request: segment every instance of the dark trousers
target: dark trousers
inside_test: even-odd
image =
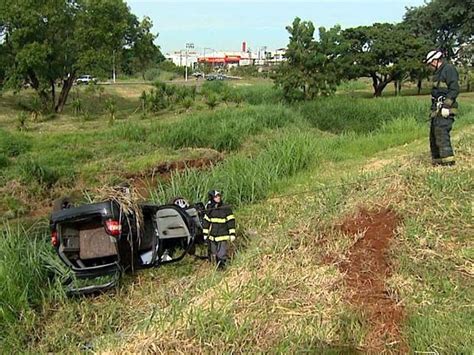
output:
[[[435,161],[441,161],[444,159],[449,158],[455,156],[452,148],[450,134],[454,121],[454,117],[452,116],[445,118],[438,115],[437,117],[431,118],[430,137],[430,146],[432,159]]]
[[[226,241],[222,241],[218,242],[212,241],[209,240],[209,249],[211,261],[215,261],[219,267],[225,267],[228,257],[227,253],[228,251],[228,242]]]

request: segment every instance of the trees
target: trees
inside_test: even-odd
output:
[[[27,83],[37,92],[43,103],[58,112],[62,111],[75,78],[81,73],[91,73],[104,77],[110,72],[114,55],[118,60],[127,48],[139,48],[142,65],[147,60],[149,53],[158,50],[153,43],[154,36],[150,33],[151,21],[140,23],[123,0],[50,0],[45,2],[32,0],[3,0],[0,4],[0,37],[4,38],[3,48],[10,58],[5,69],[5,86],[19,90]],[[56,94],[56,86],[58,82],[62,85],[59,95]]]
[[[423,6],[408,8],[404,18],[404,23],[411,32],[417,36],[422,37],[430,41],[433,46],[443,50],[448,57],[452,59],[457,58],[464,43],[472,43],[474,36],[474,8],[472,1],[460,0],[433,0]]]
[[[375,97],[381,96],[383,91],[388,84],[394,81],[398,84],[406,78],[418,78],[426,74],[422,60],[430,47],[428,42],[422,38],[418,38],[408,32],[404,26],[385,23],[377,23],[371,26],[362,26],[342,30],[337,26],[329,30],[320,27],[318,41],[314,39],[314,24],[296,18],[292,26],[286,27],[291,36],[286,53],[287,62],[281,65],[277,73],[276,82],[283,90],[284,96],[291,101],[305,99],[311,99],[319,95],[324,95],[333,92],[341,79],[354,79],[362,77],[371,77]]]
[[[401,26],[385,23],[377,23],[370,26],[361,26],[354,28],[350,28],[342,32],[343,41],[346,41],[346,48],[342,54],[345,58],[346,67],[344,71],[347,79],[352,79],[362,77],[367,77],[371,78],[375,97],[381,96],[383,91],[388,84],[395,80],[401,80],[406,76],[422,68],[422,60],[426,52],[429,47],[426,42],[412,35]]]
[[[315,27],[311,21],[302,21],[297,17],[293,22],[292,26],[288,26],[287,30],[290,34],[290,39],[285,56],[288,60],[279,67],[275,78],[276,84],[282,88],[284,96],[288,101],[294,101],[314,98],[319,95],[327,95],[334,91],[340,80],[340,71],[337,64],[338,40],[340,30],[339,26],[329,30],[322,28],[319,29],[319,39],[317,42],[314,38]]]
[[[474,40],[474,7],[470,1],[458,0],[434,0],[422,6],[408,8],[403,20],[402,26],[408,31],[417,37],[424,40],[432,49],[437,48],[443,51],[446,56],[462,65],[462,73],[467,83],[468,91],[470,88],[468,77],[471,70],[473,54],[472,49],[472,44]],[[423,68],[411,74],[417,78],[419,88],[421,85],[421,80],[428,76],[427,70]]]

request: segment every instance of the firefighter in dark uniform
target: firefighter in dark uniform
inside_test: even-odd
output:
[[[444,59],[441,51],[431,51],[426,58],[426,62],[434,71],[432,92],[431,90],[432,102],[431,109],[430,146],[433,165],[438,165],[447,166],[455,164],[454,152],[451,143],[450,134],[454,121],[458,106],[456,99],[460,90],[458,80],[458,73],[455,67]]]
[[[231,209],[230,206],[224,204],[222,200],[222,194],[218,191],[212,190],[208,192],[209,200],[206,205],[204,218],[203,219],[203,229],[204,239],[208,241],[210,256],[212,260],[216,262],[219,268],[224,268],[226,264],[228,256],[228,243],[234,241],[236,232],[235,227],[235,218]]]

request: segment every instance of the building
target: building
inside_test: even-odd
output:
[[[281,48],[274,51],[275,52],[268,51],[266,46],[260,48],[255,52],[251,51],[247,46],[247,42],[243,42],[240,51],[218,51],[208,48],[204,48],[203,52],[200,56],[196,51],[189,51],[187,59],[188,66],[194,68],[199,64],[206,64],[220,68],[228,68],[253,65],[262,66],[274,65],[282,62],[286,60],[285,55],[286,48]],[[173,62],[177,66],[186,66],[186,50],[181,50],[165,55],[166,59]]]
[[[180,66],[181,67],[186,66],[187,62],[187,66],[193,68],[197,65],[199,56],[197,52],[195,51],[188,51],[187,56],[186,54],[186,50],[182,50],[180,51],[176,51],[171,53],[167,53],[165,56],[166,60],[173,62],[176,66]]]

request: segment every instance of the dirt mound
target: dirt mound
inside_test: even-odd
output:
[[[189,169],[193,169],[202,170],[210,168],[215,164],[224,158],[220,155],[216,155],[211,158],[205,157],[160,163],[159,165],[138,174],[130,174],[125,176],[131,183],[140,196],[147,198],[149,194],[149,189],[157,185],[157,180],[166,181],[171,178],[172,173]]]
[[[348,290],[347,298],[350,303],[362,311],[371,326],[366,339],[367,347],[370,352],[379,352],[389,349],[399,352],[407,352],[408,348],[402,337],[400,328],[404,318],[404,309],[388,295],[385,285],[385,280],[392,274],[387,254],[397,226],[401,220],[391,209],[384,209],[376,212],[372,212],[362,209],[357,215],[345,220],[340,228],[343,233],[357,240],[350,250],[345,261],[340,264],[341,271],[345,273],[345,280]]]
[[[207,158],[188,159],[168,162],[164,162],[152,168],[137,174],[129,174],[125,177],[129,179],[146,178],[152,178],[159,177],[164,180],[170,179],[172,172],[182,171],[188,169],[205,169],[210,167],[221,160],[223,159],[219,156],[211,158]]]

